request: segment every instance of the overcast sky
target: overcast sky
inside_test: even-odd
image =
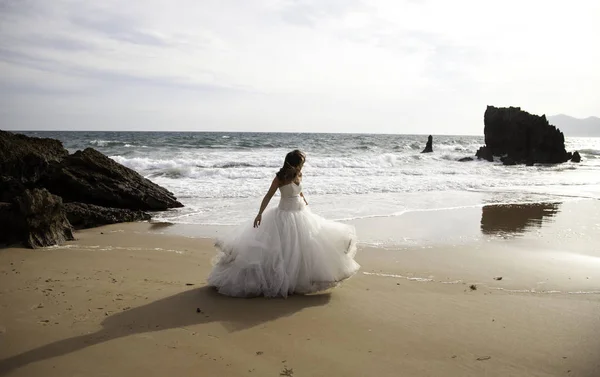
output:
[[[260,131],[482,134],[485,105],[518,106],[533,113],[549,115],[563,113],[578,117],[600,116],[600,1],[506,0],[236,0],[121,0],[85,1],[63,0],[0,0],[0,129]]]

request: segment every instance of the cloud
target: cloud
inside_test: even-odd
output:
[[[84,14],[76,14],[68,19],[72,24],[81,28],[102,34],[112,39],[135,44],[162,47],[168,46],[168,43],[161,36],[140,30],[135,25],[135,20],[121,15],[98,10],[92,12],[88,12]]]
[[[560,4],[534,0],[524,3],[514,0],[482,2],[471,0],[444,1],[440,0],[399,1],[385,0],[258,0],[250,2],[177,0],[172,2],[153,0],[86,2],[74,0],[3,0],[0,4],[0,105],[10,116],[12,128],[57,126],[77,128],[110,124],[114,129],[160,127],[170,119],[177,119],[177,129],[269,130],[428,133],[482,133],[481,118],[487,104],[520,106],[534,113],[566,113],[581,117],[599,114],[598,96],[600,51],[595,40],[600,28],[595,21],[600,15],[600,6],[591,0]],[[36,126],[29,109],[45,110],[44,123]],[[104,122],[81,122],[82,114],[104,118]]]

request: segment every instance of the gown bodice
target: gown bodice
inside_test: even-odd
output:
[[[280,187],[279,189],[282,198],[297,197],[301,193],[302,189],[301,184],[297,184],[293,182],[292,182],[288,184]]]
[[[300,194],[302,192],[302,188],[301,183],[297,184],[293,182],[289,183],[289,184],[279,187],[279,189],[281,196],[279,207],[281,210],[294,211],[300,210],[304,208],[305,204],[303,200],[301,199]]]

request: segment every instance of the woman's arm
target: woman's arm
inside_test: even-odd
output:
[[[300,195],[303,199],[306,205],[308,205],[308,203],[303,193],[301,191]]]
[[[299,195],[301,196],[304,201],[307,206],[308,204],[308,203],[302,191]],[[298,176],[299,180],[300,183],[302,180],[302,172],[299,172]]]
[[[280,184],[279,178],[275,177],[272,182],[270,187],[267,193],[264,197],[261,203],[261,205],[258,213],[254,221],[254,226],[255,228],[259,226],[261,222],[262,218],[262,214],[264,210],[265,210]]]

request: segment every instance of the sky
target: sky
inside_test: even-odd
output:
[[[581,118],[600,114],[600,3],[596,0],[551,1],[545,0],[237,0],[114,0],[92,1],[60,0],[0,0],[0,130],[133,130],[398,133],[409,134],[483,134],[483,115],[487,106],[517,106],[534,114],[566,114]]]

